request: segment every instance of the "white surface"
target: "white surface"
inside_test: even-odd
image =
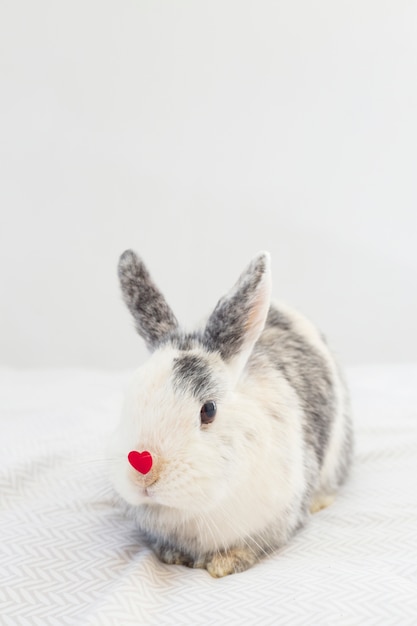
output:
[[[0,13],[0,363],[19,366],[80,366],[114,368],[134,367],[146,353],[131,333],[131,326],[120,301],[115,269],[119,253],[131,246],[143,255],[181,320],[189,324],[205,315],[259,249],[271,250],[275,296],[304,311],[324,329],[345,363],[415,361],[417,350],[416,246],[417,218],[417,114],[417,3],[412,1],[346,0],[261,0],[164,1],[94,0],[59,2],[52,0],[1,0]]]
[[[351,478],[333,506],[315,515],[308,526],[285,549],[246,572],[214,581],[205,571],[163,565],[137,539],[133,526],[111,504],[102,457],[102,444],[116,421],[126,374],[89,373],[80,371],[20,372],[5,370],[0,372],[1,521],[0,536],[0,622],[5,625],[50,624],[115,625],[136,624],[214,624],[347,624],[415,625],[417,610],[417,506],[415,478],[417,471],[417,366],[355,367],[349,375],[354,400],[357,454]]]

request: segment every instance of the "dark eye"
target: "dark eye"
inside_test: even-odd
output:
[[[217,409],[215,401],[209,401],[204,404],[201,409],[200,414],[201,424],[208,424],[214,421]]]

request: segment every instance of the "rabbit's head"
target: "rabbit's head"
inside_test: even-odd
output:
[[[172,311],[153,282],[145,266],[135,253],[129,250],[120,257],[119,276],[124,299],[134,319],[137,330],[152,353],[146,364],[136,371],[126,393],[121,421],[111,443],[114,462],[113,481],[117,491],[131,505],[163,506],[181,510],[185,514],[201,513],[219,504],[233,488],[235,481],[242,480],[251,467],[250,450],[246,440],[256,438],[256,400],[248,393],[237,392],[245,385],[245,367],[256,342],[264,327],[270,304],[270,282],[269,255],[261,252],[247,267],[232,290],[220,300],[203,328],[193,333],[182,332]]]

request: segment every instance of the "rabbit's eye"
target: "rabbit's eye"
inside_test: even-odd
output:
[[[201,409],[200,414],[201,424],[208,424],[214,421],[217,409],[215,401],[209,401],[204,404]]]

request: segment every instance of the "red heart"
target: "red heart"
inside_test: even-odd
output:
[[[148,451],[139,452],[135,451],[131,451],[128,455],[128,460],[134,469],[143,474],[147,474],[151,469],[153,461],[152,456]]]

